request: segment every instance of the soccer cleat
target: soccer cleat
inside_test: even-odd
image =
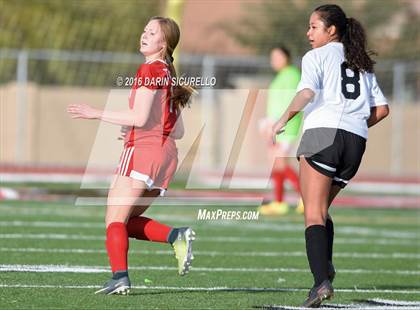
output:
[[[271,215],[271,211],[270,204],[272,203],[265,203],[258,207],[257,211],[262,215]]]
[[[330,299],[334,296],[334,291],[330,281],[329,280],[325,280],[317,287],[313,287],[309,292],[308,297],[305,301],[302,306],[304,307],[311,308],[318,308],[324,300]]]
[[[328,280],[330,281],[331,285],[334,279],[336,274],[336,270],[335,270],[334,266],[331,261],[328,261]]]
[[[283,215],[287,214],[289,210],[289,205],[285,202],[281,202],[273,201],[272,203],[266,204],[261,205],[258,209],[258,212],[262,215]]]
[[[123,295],[128,295],[130,291],[131,285],[130,281],[128,276],[124,276],[117,279],[112,278],[99,290],[94,293],[97,294],[101,294],[110,295],[114,294]]]
[[[178,234],[175,241],[171,244],[174,250],[176,259],[178,260],[178,274],[182,276],[189,272],[191,266],[191,262],[193,258],[192,249],[192,241],[195,240],[195,232],[191,228],[187,227],[178,228]]]
[[[300,199],[298,205],[297,203],[296,210],[295,208],[296,213],[300,214],[304,214],[304,206],[303,201],[304,200]]]

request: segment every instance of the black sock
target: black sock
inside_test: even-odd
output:
[[[179,229],[177,228],[173,228],[168,235],[167,239],[168,243],[172,244],[173,243],[175,242],[178,234]]]
[[[113,273],[112,279],[117,280],[123,277],[128,276],[128,271],[126,270],[122,270],[124,271],[117,271]]]
[[[333,249],[334,231],[334,226],[333,221],[329,218],[327,218],[325,227],[327,232],[327,255],[328,261],[332,262]]]
[[[315,286],[319,286],[322,282],[328,278],[328,274],[327,245],[327,231],[325,226],[319,225],[313,225],[306,228],[305,232],[306,246],[307,255],[310,268],[313,275],[314,276]]]

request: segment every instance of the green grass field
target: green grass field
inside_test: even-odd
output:
[[[0,203],[0,309],[7,309],[144,309],[162,308],[195,309],[199,308],[238,309],[261,307],[265,305],[298,306],[302,303],[312,282],[305,254],[303,220],[302,216],[294,214],[279,218],[260,218],[255,221],[197,221],[198,208],[217,209],[221,207],[197,206],[154,206],[147,212],[149,216],[175,226],[192,226],[198,235],[194,245],[195,257],[192,270],[186,277],[178,277],[176,270],[176,261],[168,245],[131,240],[129,258],[130,276],[133,287],[129,296],[99,296],[92,293],[109,278],[108,261],[104,248],[103,207],[77,207],[69,203],[52,203],[4,201]],[[327,304],[357,304],[364,300],[376,298],[404,301],[420,301],[420,275],[419,210],[353,209],[334,209],[332,213],[335,223],[335,264],[338,273],[334,284],[335,298]],[[51,271],[52,265],[60,265],[54,272],[23,271],[23,267],[33,270],[45,269]],[[225,206],[224,210],[246,210],[236,207]],[[65,267],[71,272],[63,272]]]

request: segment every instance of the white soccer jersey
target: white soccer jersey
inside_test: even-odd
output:
[[[379,87],[374,73],[355,73],[346,67],[343,44],[338,42],[331,42],[321,47],[314,49],[306,53],[302,60],[302,71],[301,80],[297,88],[297,92],[308,87],[315,93],[314,99],[304,108],[304,121],[303,130],[322,127],[333,128],[339,128],[367,138],[368,133],[367,120],[370,115],[370,108],[374,106],[386,105],[387,101]]]

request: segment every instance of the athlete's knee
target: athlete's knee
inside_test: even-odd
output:
[[[305,214],[305,226],[308,227],[312,225],[325,225],[327,216],[321,213],[317,213],[319,214]]]
[[[125,225],[128,221],[128,216],[109,216],[108,218],[108,215],[105,219],[105,227],[108,228],[108,226],[112,223],[116,222],[125,223]]]
[[[130,214],[129,210],[121,209],[120,210],[115,207],[108,207],[111,208],[107,210],[105,218],[105,223],[106,227],[110,226],[108,225],[114,222],[120,222],[127,223],[127,222],[129,218]]]

